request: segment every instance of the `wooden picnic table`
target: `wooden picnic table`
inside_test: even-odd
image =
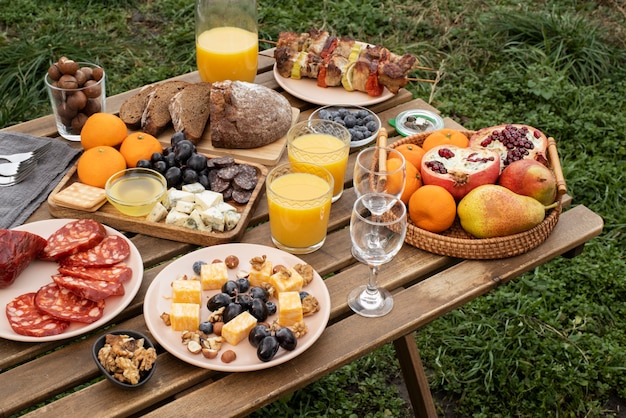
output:
[[[602,218],[583,205],[571,205],[561,215],[553,232],[543,244],[527,253],[510,258],[484,261],[456,259],[426,252],[406,244],[392,262],[381,267],[380,284],[394,294],[395,306],[389,315],[379,318],[365,318],[352,313],[347,304],[348,292],[366,280],[367,268],[351,256],[348,226],[354,196],[351,173],[356,153],[351,153],[343,197],[332,206],[328,237],[322,249],[300,257],[312,265],[322,277],[331,274],[325,281],[331,300],[330,320],[322,335],[309,349],[290,361],[265,370],[239,373],[218,372],[193,366],[160,349],[155,375],[147,384],[136,390],[121,390],[106,380],[94,381],[100,374],[91,356],[92,343],[103,331],[92,333],[83,338],[39,343],[29,343],[0,339],[0,416],[10,416],[32,408],[25,416],[113,416],[146,415],[155,417],[186,416],[244,416],[323,377],[389,342],[394,344],[414,411],[417,416],[437,416],[413,333],[432,321],[528,271],[557,257],[578,255],[587,241],[600,234],[603,228]],[[127,308],[112,321],[115,329],[133,329],[151,336],[143,317],[144,295],[155,276],[174,259],[198,248],[194,245],[138,234],[127,234],[140,253],[145,270],[140,290]],[[413,99],[408,91],[402,90],[390,100],[371,106],[390,133],[390,142],[397,138],[395,130],[386,122],[404,110],[418,108],[438,111],[420,99]],[[267,204],[263,193],[241,242],[271,246]],[[53,116],[47,116],[11,127],[7,130],[42,136],[57,137]],[[261,53],[256,82],[281,91],[272,72],[273,59]],[[317,107],[283,92],[293,106],[301,110],[300,119],[304,119]],[[133,90],[107,98],[107,112],[116,113],[122,102],[137,90]],[[30,218],[28,222],[52,218],[45,202]],[[194,82],[200,80],[196,71],[176,78]],[[446,127],[463,128],[451,119],[444,118]],[[67,395],[56,400],[57,395],[72,391]]]

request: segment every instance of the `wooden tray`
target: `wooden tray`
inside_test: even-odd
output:
[[[250,162],[272,166],[276,165],[280,159],[286,147],[287,137],[286,135],[274,142],[265,146],[251,149],[236,149],[214,148],[211,143],[210,134],[207,122],[207,128],[196,147],[199,152],[216,156],[229,156]],[[173,128],[170,123],[167,128],[157,137],[164,147],[170,146],[171,136],[175,133]],[[299,119],[300,110],[292,107],[292,125]]]
[[[268,171],[265,166],[252,162],[235,159],[235,162],[240,164],[244,163],[255,167],[257,171],[258,182],[248,203],[243,205],[230,201],[226,202],[237,208],[242,217],[235,228],[229,231],[219,232],[204,232],[167,224],[163,221],[157,223],[145,221],[145,217],[134,217],[123,214],[107,202],[95,212],[90,212],[59,206],[52,197],[73,183],[79,181],[76,171],[77,163],[72,167],[51,193],[48,198],[49,211],[52,216],[60,218],[86,218],[93,219],[118,230],[132,232],[165,239],[205,246],[238,241],[245,231],[251,216],[258,203],[258,198],[263,188]],[[206,155],[210,158],[215,155]]]

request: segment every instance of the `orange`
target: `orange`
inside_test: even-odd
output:
[[[390,194],[395,195],[401,190],[404,185],[404,182],[402,178],[402,171],[397,172],[387,176],[387,184],[386,192]],[[392,159],[388,159],[386,163],[388,172],[393,172],[399,169],[402,165],[402,160],[398,158],[394,158]]]
[[[137,132],[129,135],[125,138],[121,145],[120,150],[126,161],[127,167],[136,167],[138,161],[142,159],[150,160],[153,153],[162,153],[163,149],[161,144],[158,139],[151,135],[143,132]]]
[[[461,132],[457,130],[451,129],[441,129],[434,132],[427,136],[422,145],[423,150],[427,151],[439,145],[455,145],[463,148],[468,147],[469,143],[469,139]]]
[[[406,172],[405,183],[403,192],[401,196],[401,200],[407,205],[409,204],[409,200],[412,195],[416,190],[422,186],[422,182],[420,173],[418,169],[410,162],[406,161]]]
[[[456,215],[456,203],[453,196],[443,187],[435,185],[424,185],[416,190],[410,198],[408,207],[409,217],[419,228],[436,233],[444,231],[453,225]]]
[[[414,144],[407,143],[395,147],[395,151],[396,150],[401,153],[404,157],[406,162],[410,162],[414,166],[419,169],[421,165],[421,161],[423,156],[425,152],[423,148],[418,145]],[[389,158],[395,158],[393,155]]]
[[[97,187],[104,188],[105,184],[109,177],[119,171],[126,169],[126,163],[124,158],[118,150],[109,146],[98,146],[85,151],[78,160],[77,169],[77,173],[79,178],[82,183]]]
[[[126,124],[117,116],[113,114],[100,112],[92,115],[88,118],[81,131],[81,144],[85,150],[98,146],[108,146],[115,147],[121,144],[128,134]]]

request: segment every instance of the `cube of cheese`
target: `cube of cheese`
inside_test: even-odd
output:
[[[183,213],[190,214],[194,207],[195,203],[188,201],[180,200],[176,202],[175,210],[176,210]]]
[[[194,331],[198,329],[200,322],[200,305],[193,303],[171,303],[170,317],[171,327],[173,331]]]
[[[202,283],[198,280],[183,280],[179,279],[172,282],[172,303],[187,303],[202,304]]]
[[[245,311],[240,314],[230,321],[223,325],[221,336],[231,345],[236,345],[243,340],[248,338],[248,335],[257,323],[256,319],[249,311]]]
[[[291,326],[299,322],[303,321],[303,315],[301,302],[299,292],[293,291],[288,292],[282,292],[278,294],[278,324],[283,327]]]
[[[228,276],[227,267],[224,262],[218,262],[216,263],[211,263],[205,264],[201,266],[201,281],[203,290],[214,290],[221,289],[224,283],[228,281]]]
[[[211,207],[202,211],[200,215],[204,223],[213,230],[223,232],[225,227],[224,220],[224,214],[216,207]]]
[[[182,190],[186,192],[194,193],[194,194],[203,192],[204,191],[205,191],[204,185],[203,187],[201,183],[197,182],[194,183],[186,184],[182,185]]]
[[[205,225],[202,219],[200,214],[197,209],[193,209],[188,218],[184,221],[183,226],[189,229],[201,231],[209,231],[212,229]]]
[[[296,291],[298,292],[302,290],[304,280],[302,276],[294,269],[292,267],[288,267],[277,272],[270,276],[270,283],[278,293],[292,291]]]
[[[251,286],[261,286],[265,283],[269,283],[272,272],[273,266],[271,261],[266,260],[260,268],[254,268],[254,267],[250,270],[248,278]]]
[[[181,200],[184,201],[194,202],[195,198],[195,194],[177,189],[172,187],[168,191],[166,195],[166,199],[163,201],[168,203],[163,205],[170,209],[176,206],[177,202]]]
[[[160,202],[157,202],[151,212],[147,215],[146,220],[146,221],[153,222],[159,222],[166,218],[168,212],[164,205]]]
[[[186,223],[185,222],[189,216],[189,215],[178,211],[174,209],[172,209],[167,215],[165,221],[166,224],[181,226],[182,226]]]
[[[239,222],[241,218],[241,214],[235,211],[226,211],[228,212],[224,212],[224,221],[226,230],[231,230],[235,228]]]
[[[196,205],[200,211],[204,211],[212,207],[214,207],[223,202],[223,194],[209,190],[206,190],[199,193],[195,194],[194,200]]]

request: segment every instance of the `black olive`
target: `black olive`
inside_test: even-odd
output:
[[[202,266],[203,265],[207,264],[207,262],[199,260],[194,262],[192,267],[195,274],[200,275]]]
[[[269,336],[262,339],[259,344],[257,348],[257,357],[262,361],[267,362],[271,360],[277,353],[280,346],[276,337],[272,336]]]
[[[266,320],[268,316],[268,311],[266,306],[266,302],[258,298],[252,300],[252,304],[249,310],[250,314],[255,317],[258,321],[262,322]]]
[[[137,160],[136,167],[143,168],[147,168],[151,169],[152,168],[152,164],[149,160],[143,159]]]
[[[228,294],[224,293],[217,293],[209,299],[207,303],[207,307],[210,311],[214,311],[227,306],[232,302],[231,298]]]
[[[267,301],[266,303],[266,307],[268,312],[268,316],[273,315],[277,312],[277,306],[275,302],[271,301]]]
[[[184,133],[181,131],[173,134],[170,142],[172,146],[176,146],[179,142],[186,139]]]
[[[238,286],[240,294],[241,293],[247,293],[250,288],[250,283],[248,278],[243,277],[237,279],[236,282]]]
[[[199,331],[203,332],[204,334],[209,335],[213,333],[213,323],[208,321],[206,321],[199,324]]]
[[[239,293],[237,297],[237,302],[242,306],[243,310],[249,311],[252,306],[252,301],[253,301],[252,297],[248,294],[243,294]]]
[[[193,153],[188,159],[186,163],[187,167],[196,171],[196,172],[200,172],[203,170],[207,168],[207,157],[201,154]]]
[[[196,183],[198,180],[198,175],[196,171],[192,169],[186,167],[183,171],[183,183],[186,184]]]
[[[263,300],[265,303],[269,298],[269,294],[266,289],[265,289],[261,287],[252,287],[249,292],[252,297],[252,298],[257,299],[257,298]]]
[[[238,293],[239,289],[239,288],[236,282],[232,280],[228,280],[228,281],[224,283],[221,289],[222,292],[227,294],[233,297]]]
[[[172,187],[176,187],[180,185],[182,181],[182,172],[180,168],[176,167],[171,167],[166,171],[165,176],[167,182],[167,186],[168,188]]]
[[[157,171],[162,174],[164,174],[167,172],[168,166],[166,162],[162,160],[158,161],[156,161],[152,163],[153,167],[153,169]]]
[[[270,329],[265,325],[256,325],[250,332],[248,338],[249,342],[253,347],[257,348],[262,340],[267,337],[271,335]]]
[[[286,350],[291,351],[295,349],[297,345],[297,339],[294,333],[288,328],[284,327],[279,329],[275,332],[275,336],[280,346],[281,347]]]
[[[223,312],[223,322],[226,323],[230,322],[230,321],[243,312],[243,308],[242,307],[239,303],[235,303],[233,302],[226,306],[226,307]]]

